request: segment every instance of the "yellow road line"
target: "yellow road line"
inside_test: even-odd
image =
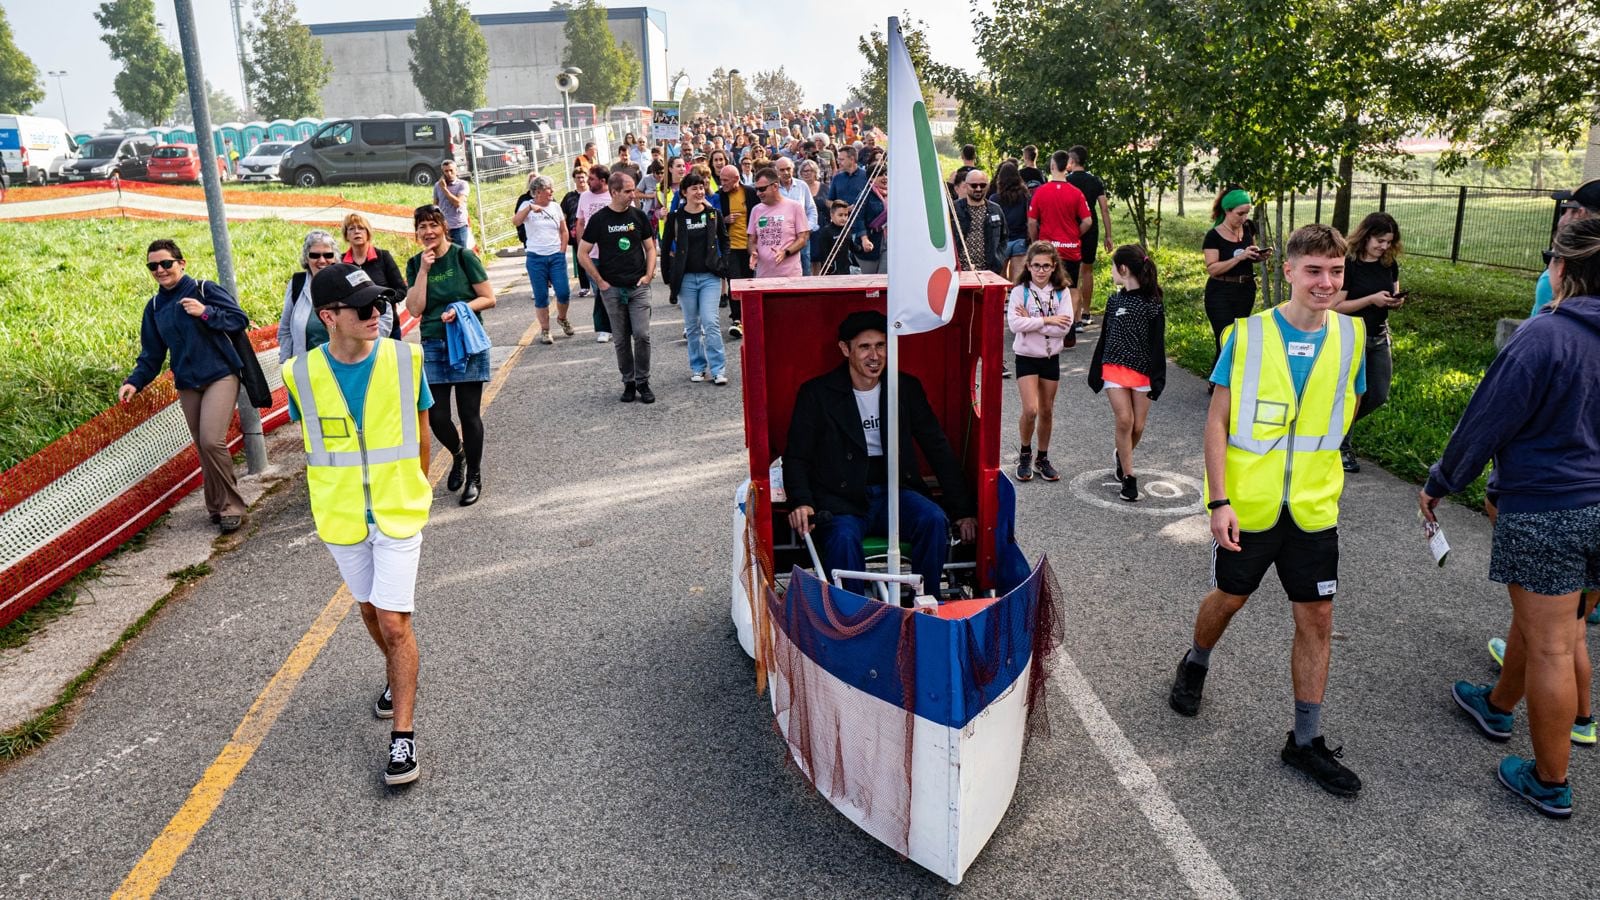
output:
[[[152,897],[219,806],[225,794],[270,731],[291,698],[299,682],[348,613],[355,599],[342,584],[250,707],[226,745],[198,781],[185,802],[113,894],[114,900]],[[500,366],[484,395],[484,409],[491,403],[524,350],[531,344],[538,332],[537,319],[527,329],[508,358]],[[430,483],[436,484],[449,468],[448,454],[438,454],[429,469]]]

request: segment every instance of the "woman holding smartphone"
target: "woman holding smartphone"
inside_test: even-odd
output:
[[[1269,257],[1271,248],[1255,247],[1256,228],[1250,217],[1254,207],[1249,194],[1237,185],[1228,185],[1216,198],[1212,211],[1215,226],[1204,236],[1202,247],[1207,276],[1204,292],[1204,308],[1214,334],[1216,354],[1220,356],[1220,336],[1224,329],[1252,313],[1256,296],[1255,265]]]
[[[1400,231],[1396,220],[1387,212],[1374,212],[1364,218],[1350,236],[1343,290],[1335,307],[1337,312],[1362,318],[1366,322],[1367,340],[1365,352],[1367,391],[1363,396],[1355,418],[1356,423],[1383,405],[1388,398],[1392,377],[1391,341],[1387,322],[1390,311],[1404,304],[1405,294],[1399,290],[1399,269],[1397,258],[1402,251]],[[1360,466],[1353,452],[1348,431],[1341,447],[1342,466],[1346,472],[1360,472]]]

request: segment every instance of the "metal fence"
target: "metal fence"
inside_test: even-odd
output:
[[[1351,228],[1370,212],[1387,211],[1398,221],[1406,254],[1530,271],[1543,271],[1542,251],[1548,247],[1559,212],[1548,192],[1526,189],[1391,182],[1352,182]],[[1331,185],[1286,198],[1284,216],[1290,229],[1312,222],[1329,222],[1334,206],[1335,187]],[[1171,194],[1163,199],[1163,213],[1207,217],[1215,194],[1204,186],[1190,182],[1181,196]],[[1275,216],[1275,204],[1269,202],[1263,214]]]

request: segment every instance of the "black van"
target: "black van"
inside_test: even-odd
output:
[[[452,117],[416,116],[338,119],[324,124],[309,138],[285,154],[278,173],[282,182],[303,187],[349,181],[406,182],[420,186],[431,186],[440,176],[440,165],[451,158],[464,170],[466,159],[460,122]]]
[[[159,140],[146,134],[104,134],[79,144],[80,155],[77,160],[64,166],[60,177],[63,182],[73,182],[108,179],[114,173],[124,180],[144,179],[148,172],[149,161]]]

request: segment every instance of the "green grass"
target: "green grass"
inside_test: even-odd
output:
[[[103,566],[96,564],[78,575],[0,629],[0,650],[8,650],[23,646],[34,636],[45,630],[48,625],[66,615],[75,607],[83,585],[101,574]]]
[[[0,470],[9,468],[110,405],[138,355],[141,312],[156,286],[143,267],[146,245],[156,237],[173,237],[186,252],[190,275],[215,280],[216,269],[208,228],[204,222],[127,220],[107,218],[7,225],[8,252],[0,255],[0,411]],[[279,317],[285,284],[298,265],[301,243],[308,226],[275,220],[236,223],[230,227],[243,307],[256,325],[273,324]],[[380,233],[375,240],[402,259],[412,253],[408,239]]]
[[[1355,427],[1352,441],[1359,453],[1400,477],[1420,483],[1445,446],[1459,416],[1494,355],[1493,336],[1498,318],[1525,318],[1532,301],[1533,275],[1413,257],[1402,259],[1402,286],[1412,292],[1406,305],[1390,314],[1395,374],[1389,402]],[[1203,310],[1204,269],[1199,247],[1209,222],[1193,216],[1164,218],[1161,246],[1154,254],[1165,290],[1168,315],[1167,349],[1181,366],[1203,377],[1209,373],[1214,351],[1213,338]],[[1112,290],[1108,261],[1103,253],[1097,264],[1095,287],[1102,300]],[[1115,234],[1125,242],[1135,233],[1121,207],[1114,211]],[[1475,507],[1484,502],[1484,482],[1481,478],[1459,499]]]
[[[292,196],[296,194],[335,195],[353,202],[388,204],[411,208],[432,201],[432,189],[404,183],[347,183],[307,188],[293,187],[277,182],[228,183],[226,189]]]

